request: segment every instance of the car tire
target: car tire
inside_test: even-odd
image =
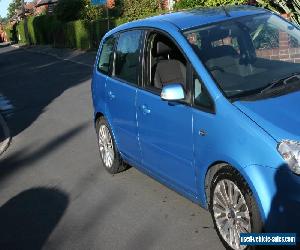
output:
[[[96,122],[96,127],[98,147],[99,149],[100,157],[102,164],[107,171],[112,174],[117,174],[127,169],[126,164],[124,163],[118,150],[114,139],[112,131],[108,123],[104,117],[99,117]]]
[[[240,246],[239,235],[240,232],[261,233],[263,229],[263,224],[256,201],[247,183],[240,173],[232,167],[228,165],[224,165],[213,177],[210,188],[210,199],[209,208],[213,221],[216,230],[218,235],[226,249],[232,249],[236,250],[245,249],[255,249],[250,246]]]
[[[6,151],[10,144],[11,140],[10,131],[6,122],[3,116],[0,113],[0,155],[1,155]]]

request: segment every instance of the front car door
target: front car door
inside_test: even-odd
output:
[[[161,180],[170,185],[174,188],[184,193],[191,198],[196,197],[196,189],[195,172],[193,160],[193,133],[192,120],[193,112],[188,102],[182,102],[172,103],[163,101],[160,97],[161,88],[164,84],[181,81],[179,83],[183,84],[187,93],[190,91],[188,85],[186,76],[187,68],[187,62],[176,45],[167,37],[159,33],[155,33],[148,34],[145,56],[145,71],[144,88],[138,89],[137,96],[137,112],[139,139],[142,153],[142,162],[144,167]]]
[[[107,97],[107,106],[109,117],[117,144],[119,150],[125,159],[130,162],[135,163],[140,161],[140,151],[138,142],[137,131],[136,104],[137,87],[139,83],[140,75],[140,55],[143,31],[139,30],[129,30],[131,31],[126,31],[119,34],[115,50],[115,57],[112,76],[107,79],[107,85],[106,89]]]

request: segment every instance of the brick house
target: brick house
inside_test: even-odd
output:
[[[273,48],[265,49],[257,49],[256,52],[257,56],[263,58],[274,60],[287,61],[289,62],[300,63],[300,47],[298,43],[293,43],[289,36],[286,32],[279,32],[278,41],[278,46],[274,46]]]
[[[36,1],[35,10],[35,15],[40,15],[38,14],[44,13],[46,12],[50,14],[53,13],[54,8],[58,1],[59,0],[38,0]]]
[[[176,2],[176,0],[163,0],[162,6],[163,5],[162,7],[167,10],[172,10],[174,5]]]

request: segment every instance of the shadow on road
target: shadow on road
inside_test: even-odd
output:
[[[43,246],[63,215],[68,205],[69,201],[68,195],[58,189],[54,189],[39,187],[41,188],[33,188],[22,192],[5,203],[0,209],[0,249],[4,249],[8,250],[13,249],[29,249],[33,250],[38,249],[42,249]]]
[[[1,181],[10,174],[16,171],[20,168],[26,165],[29,166],[36,161],[42,158],[53,151],[58,149],[66,143],[73,137],[79,133],[88,126],[88,123],[84,123],[71,129],[65,133],[61,134],[54,138],[45,145],[41,147],[37,150],[29,153],[27,153],[28,146],[25,148],[15,152],[11,154],[7,157],[0,161],[0,181]]]
[[[27,52],[21,49],[18,50],[8,47],[0,49],[0,92],[10,101],[14,108],[13,113],[9,116],[7,120],[12,136],[17,135],[32,124],[45,110],[45,107],[51,103],[56,98],[62,94],[65,90],[91,79],[92,70],[90,67],[84,66],[69,62],[61,61],[49,56]]]

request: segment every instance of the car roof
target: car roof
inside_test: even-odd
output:
[[[233,5],[233,6],[220,7],[208,8],[200,8],[171,13],[148,18],[148,20],[157,21],[162,20],[170,22],[177,26],[179,29],[184,30],[190,28],[212,23],[221,21],[225,20],[229,18],[234,18],[249,15],[262,13],[266,12],[264,9],[251,6],[243,5],[238,6]]]
[[[109,32],[109,35],[116,32],[127,29],[141,27],[152,27],[154,22],[158,27],[159,23],[168,23],[176,27],[181,30],[184,30],[196,27],[213,23],[227,20],[239,17],[257,14],[269,12],[267,10],[247,5],[234,5],[230,6],[223,7],[203,8],[199,8],[164,14],[140,20],[135,21],[121,25]]]

